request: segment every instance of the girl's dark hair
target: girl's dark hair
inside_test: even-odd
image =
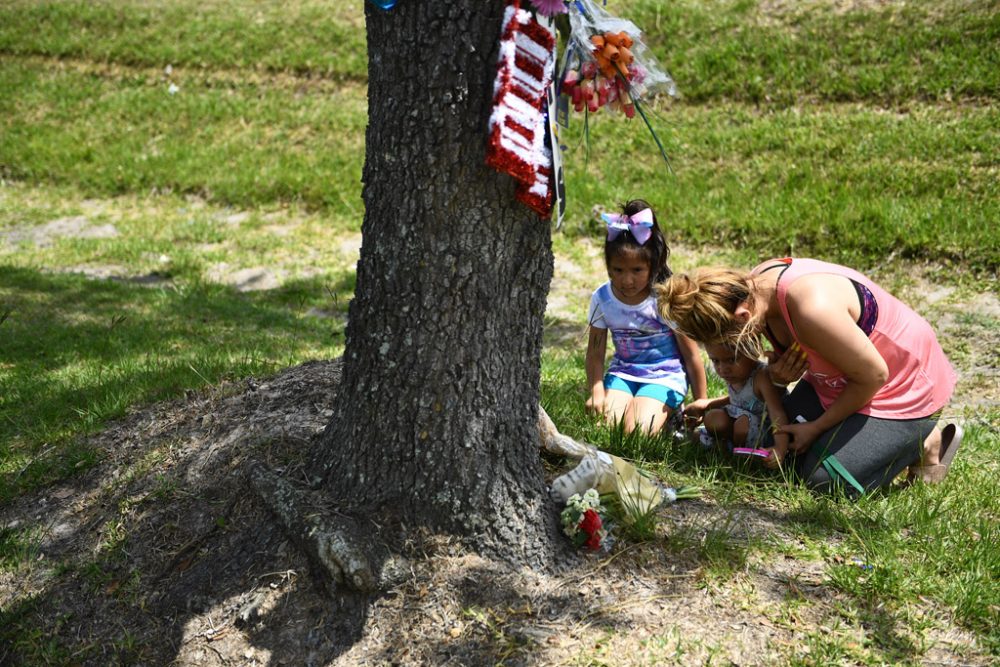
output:
[[[644,258],[650,266],[650,278],[652,283],[662,282],[673,274],[667,263],[670,254],[670,250],[658,225],[655,213],[650,205],[643,199],[633,199],[622,205],[622,214],[631,216],[647,208],[653,211],[653,219],[652,234],[645,244],[640,244],[629,231],[623,231],[613,240],[605,241],[605,262],[608,267],[612,258],[624,253],[635,255]]]

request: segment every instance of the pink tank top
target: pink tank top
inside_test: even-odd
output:
[[[797,342],[798,336],[790,319],[786,302],[787,291],[793,282],[804,275],[824,273],[842,276],[861,284],[871,292],[878,306],[878,318],[869,338],[888,366],[888,381],[859,413],[881,418],[896,419],[911,419],[927,417],[947,405],[958,377],[941,348],[929,323],[911,309],[863,275],[846,267],[811,259],[784,259],[764,263],[753,272],[777,262],[787,264],[777,283],[777,298],[785,323]],[[809,348],[799,342],[807,357],[810,368],[803,377],[815,390],[824,408],[828,408],[848,383],[842,372],[823,358],[818,351]]]

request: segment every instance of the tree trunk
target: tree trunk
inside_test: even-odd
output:
[[[363,194],[365,214],[355,296],[350,305],[343,378],[337,411],[325,432],[316,464],[323,489],[357,507],[388,508],[408,522],[465,536],[473,546],[512,561],[536,564],[547,561],[556,531],[554,514],[545,490],[538,453],[537,419],[543,316],[553,266],[549,224],[514,199],[514,180],[485,166],[484,160],[503,7],[499,0],[402,0],[388,13],[366,4],[369,69],[369,112]]]

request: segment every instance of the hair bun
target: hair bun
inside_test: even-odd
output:
[[[674,323],[685,320],[693,310],[699,288],[698,283],[686,272],[673,275],[666,280],[656,284],[655,289],[659,311],[663,318]]]
[[[750,276],[747,272],[717,267],[701,267],[690,273],[676,274],[656,287],[658,308],[663,319],[672,323],[675,329],[696,341],[704,343],[726,341],[739,345],[746,341],[748,345],[754,337],[754,322],[737,320],[734,308],[740,303],[751,299]]]

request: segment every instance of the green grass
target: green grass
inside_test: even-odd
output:
[[[769,3],[769,11],[748,0],[681,1],[665,4],[657,0],[622,0],[608,9],[634,21],[644,31],[655,54],[675,77],[686,100],[697,103],[723,99],[783,105],[803,97],[840,101],[876,100],[883,103],[922,99],[995,98],[1000,87],[1000,57],[995,46],[1000,37],[1000,25],[995,0],[945,1],[863,6],[853,11],[833,11],[826,2]],[[8,0],[0,9],[0,53],[80,59],[161,68],[167,65],[214,69],[260,69],[334,78],[366,80],[366,60],[361,3],[328,4],[316,0],[235,2],[231,0],[150,2]]]
[[[360,223],[367,78],[362,3],[106,0],[96,2],[9,0],[0,4],[0,503],[8,503],[89,468],[100,456],[80,438],[135,408],[212,384],[340,353]],[[554,242],[557,255],[585,268],[600,232],[593,210],[639,195],[652,201],[683,268],[718,257],[746,265],[763,255],[812,254],[875,272],[891,283],[907,282],[912,266],[928,266],[937,281],[966,290],[995,292],[1000,253],[1000,7],[995,0],[889,3],[620,0],[608,8],[635,21],[682,91],[679,102],[650,105],[675,173],[668,174],[642,124],[602,113],[592,119],[588,138],[578,115],[565,135],[570,215]],[[701,564],[705,587],[727,586],[781,558],[823,562],[826,617],[783,654],[788,665],[919,663],[930,631],[952,617],[992,655],[998,655],[1000,555],[997,410],[972,416],[963,453],[946,484],[878,495],[855,503],[814,495],[777,475],[658,438],[624,435],[583,415],[584,299],[548,322],[542,391],[545,408],[564,432],[641,463],[672,483],[702,486],[716,518],[663,537],[652,545]],[[17,632],[18,651],[55,663],[70,661],[69,645],[39,636],[27,625],[32,603],[28,598],[2,619]],[[15,574],[37,555],[37,537],[30,526],[0,529],[0,569]],[[263,265],[282,272],[280,289],[248,293],[218,283],[219,275]],[[34,240],[29,232],[59,220],[82,219],[88,227],[113,226],[115,237]],[[787,599],[768,608],[767,619],[784,628],[812,602],[790,587]],[[746,537],[739,529],[747,511],[779,517],[774,535]],[[988,312],[968,314],[959,331],[982,336],[996,319]],[[968,340],[952,340],[948,352],[964,362],[981,353]],[[115,641],[124,662],[138,655],[125,635]],[[659,638],[679,654],[705,646]],[[90,280],[82,271],[105,270],[120,280]],[[106,558],[128,537],[110,535]],[[166,480],[156,492],[166,498],[174,491]],[[594,285],[568,277],[582,293]],[[970,365],[995,364],[989,353]],[[100,587],[101,568],[87,575]]]
[[[329,358],[342,350],[343,321],[306,316],[310,308],[333,308],[330,293],[341,294],[344,308],[353,287],[353,279],[294,281],[277,291],[243,294],[224,286],[194,283],[186,287],[162,289],[0,266],[0,302],[8,316],[0,327],[0,504],[29,489],[69,476],[94,461],[94,453],[74,439],[125,413],[128,407],[175,397],[185,390],[219,382],[225,378],[267,374],[309,358]]]
[[[89,199],[74,187],[25,187],[14,183],[0,184],[0,234],[8,239],[1,251],[6,264],[28,268],[56,268],[70,270],[91,265],[107,265],[128,276],[142,276],[188,282],[206,281],[223,268],[280,267],[291,278],[310,279],[321,273],[340,274],[347,270],[345,256],[355,251],[342,245],[347,237],[360,239],[354,215],[313,214],[294,204],[239,210],[210,206],[196,196],[122,196],[101,200]],[[47,229],[46,225],[59,227],[59,221],[80,221],[85,228],[114,229],[112,238],[76,238],[55,234],[46,240],[24,232],[28,229]],[[335,274],[337,282],[348,277]]]
[[[959,264],[982,276],[1000,267],[1000,233],[992,222],[1000,216],[1000,181],[997,177],[1000,113],[995,107],[943,108],[921,105],[897,114],[860,106],[814,106],[761,112],[746,106],[681,107],[659,113],[658,130],[674,160],[675,176],[667,173],[641,123],[596,116],[589,133],[590,161],[579,117],[566,134],[570,204],[567,234],[594,233],[593,203],[607,206],[639,194],[652,201],[668,224],[671,240],[702,246],[721,244],[759,254],[811,254],[867,268],[884,261],[890,247],[894,258]],[[366,109],[363,89],[346,87],[335,93],[298,96],[282,85],[252,84],[220,88],[210,81],[192,82],[171,96],[162,80],[140,74],[107,77],[49,68],[43,63],[0,60],[0,87],[11,92],[0,100],[0,174],[19,181],[69,184],[95,196],[154,191],[197,194],[221,206],[256,206],[293,203],[360,222],[360,177]]]
[[[264,0],[241,2],[232,0],[148,2],[141,0],[56,1],[6,0],[0,8],[0,53],[114,63],[155,68],[242,69],[300,73],[336,79],[366,80],[367,59],[362,5],[358,3],[328,3],[317,0],[295,0],[280,3]]]
[[[828,590],[845,600],[836,618],[856,630],[868,629],[868,646],[856,646],[852,640],[820,632],[807,636],[808,654],[789,656],[789,664],[830,664],[839,660],[862,664],[913,662],[929,648],[920,644],[932,609],[946,608],[960,624],[974,632],[986,651],[1000,654],[1000,639],[994,630],[1000,622],[1000,588],[993,583],[1000,577],[1000,472],[994,453],[1000,442],[1000,411],[990,409],[968,421],[962,452],[945,484],[892,490],[856,501],[814,494],[781,473],[662,436],[627,435],[584,414],[584,378],[582,354],[549,349],[543,364],[543,406],[564,433],[636,462],[673,486],[695,484],[721,509],[711,522],[693,524],[662,536],[662,546],[681,558],[695,558],[710,579],[720,585],[747,570],[769,570],[768,562],[785,557],[824,561]],[[746,513],[763,512],[779,518],[780,530],[766,537],[747,537],[741,528]],[[709,395],[718,395],[726,391],[719,378],[709,372]]]
[[[332,92],[320,89],[315,95],[298,95],[294,87],[240,83],[221,85],[214,81],[180,81],[180,90],[172,95],[163,77],[129,70],[113,75],[57,69],[43,63],[4,58],[0,62],[0,116],[0,175],[20,181],[72,184],[97,196],[150,191],[197,194],[223,204],[245,206],[279,202],[304,202],[333,214],[361,216],[360,180],[367,109],[364,89],[349,85]]]
[[[918,99],[949,101],[962,98],[996,98],[1000,85],[1000,54],[995,46],[1000,36],[1000,17],[995,0],[889,3],[856,3],[852,11],[836,11],[834,7],[845,3],[810,1],[784,3],[743,0],[684,0],[667,4],[654,0],[637,0],[619,5],[633,11],[621,10],[645,30],[659,57],[677,81],[683,96],[694,103],[734,99],[757,104],[789,105],[805,97],[820,100],[896,104]]]
[[[620,159],[595,158],[585,166],[586,144],[579,121],[568,134],[570,201],[615,203],[640,193],[654,204],[672,240],[698,245],[718,244],[770,255],[809,253],[865,267],[884,262],[889,252],[898,258],[958,263],[988,275],[1000,265],[1000,235],[994,222],[1000,215],[1000,181],[997,177],[1000,111],[990,107],[962,109],[920,107],[902,115],[859,106],[817,106],[762,112],[745,107],[679,108],[661,115],[659,132],[673,158],[674,175],[667,174],[651,140],[639,123],[601,117],[589,127],[591,155],[621,155]],[[567,223],[567,232],[595,234],[595,221]]]

